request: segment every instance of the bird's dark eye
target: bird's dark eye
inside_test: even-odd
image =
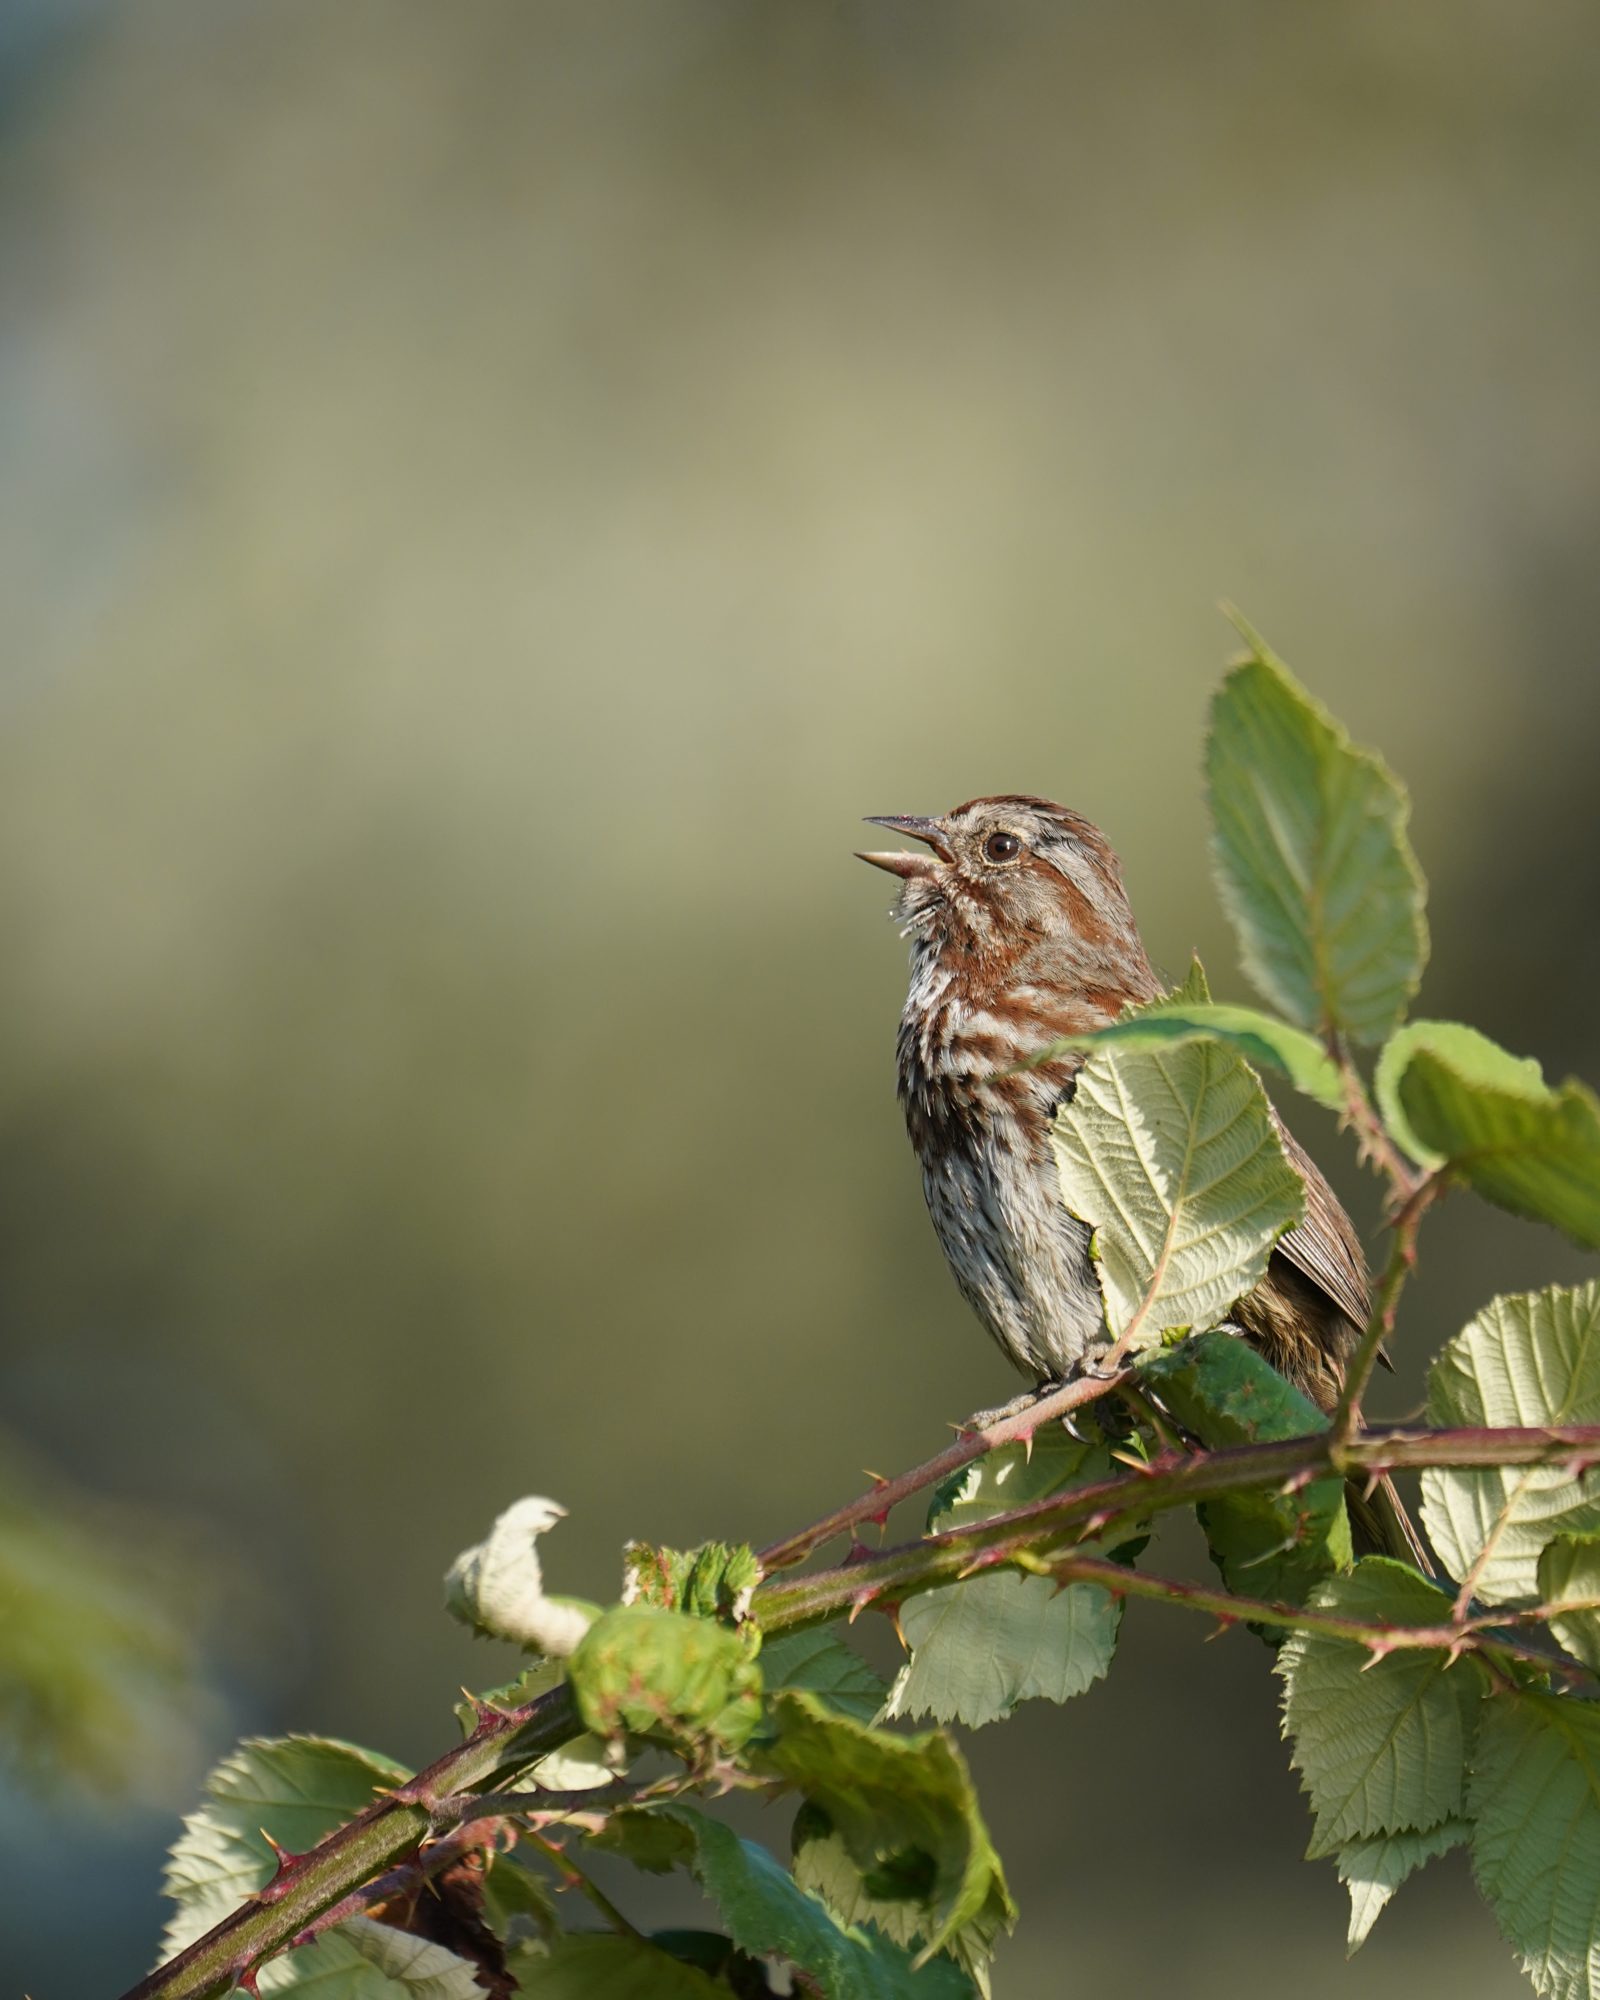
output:
[[[1022,843],[1014,833],[997,831],[990,834],[985,841],[983,851],[986,859],[994,863],[1002,863],[1012,860],[1020,853]]]

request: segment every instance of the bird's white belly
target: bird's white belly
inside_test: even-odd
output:
[[[1053,1165],[992,1147],[975,1153],[957,1145],[924,1169],[924,1189],[931,1216],[957,1281],[976,1313],[1015,1366],[1039,1380],[1059,1378],[1105,1336],[1101,1296],[1088,1253],[1089,1229],[1067,1213],[1061,1201]]]

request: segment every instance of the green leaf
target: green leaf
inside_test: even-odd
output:
[[[561,1929],[559,1917],[549,1884],[508,1855],[488,1853],[483,1881],[485,1919],[502,1940],[516,1942],[530,1931],[548,1939]]]
[[[665,1809],[693,1833],[696,1844],[695,1874],[717,1905],[735,1943],[752,1957],[778,1953],[816,1981],[829,2000],[971,2000],[972,1987],[957,1965],[943,1957],[915,1967],[904,1948],[890,1938],[837,1922],[817,1897],[806,1893],[763,1847],[743,1839],[691,1806],[673,1805]]]
[[[63,1777],[89,1785],[98,1799],[121,1786],[164,1801],[173,1771],[188,1768],[216,1720],[201,1675],[192,1621],[196,1579],[192,1560],[182,1569],[144,1523],[131,1524],[55,1479],[11,1438],[0,1437],[0,1737],[6,1773],[44,1790]]]
[[[162,1940],[162,1958],[173,1956],[270,1880],[278,1865],[262,1831],[290,1852],[304,1852],[409,1775],[404,1767],[370,1751],[334,1739],[298,1737],[246,1740],[205,1780],[203,1804],[187,1818],[170,1858],[163,1888],[178,1906]],[[315,1987],[319,2000],[479,2000],[473,1966],[443,1947],[358,1917],[264,1968],[260,1981],[264,1995]]]
[[[727,1988],[700,1971],[639,1938],[601,1933],[563,1935],[552,1940],[549,1949],[529,1948],[512,1955],[511,1968],[521,1994],[539,2000],[711,2000],[711,1996],[726,1996]]]
[[[1337,1858],[1338,1875],[1350,1891],[1351,1911],[1347,1940],[1347,1957],[1353,1956],[1365,1941],[1382,1910],[1405,1880],[1426,1862],[1468,1842],[1472,1829],[1464,1819],[1448,1819],[1425,1832],[1406,1831],[1353,1841],[1341,1849]]]
[[[1100,1049],[1080,1070],[1073,1099],[1057,1113],[1052,1136],[1065,1205],[1091,1227],[1111,1335],[1136,1349],[1156,1346],[1169,1329],[1204,1331],[1262,1279],[1274,1243],[1304,1214],[1304,1186],[1283,1152],[1261,1083],[1241,1056],[1216,1041],[1194,1041],[1152,1049]]]
[[[1269,1488],[1242,1491],[1200,1503],[1196,1510],[1214,1561],[1230,1588],[1251,1596],[1303,1603],[1314,1585],[1334,1571],[1348,1569],[1354,1557],[1341,1480],[1332,1475],[1289,1493]],[[1182,1428],[1213,1450],[1306,1435],[1326,1429],[1327,1417],[1238,1336],[1214,1331],[1182,1343],[1141,1363],[1140,1373]],[[1273,1644],[1280,1643],[1277,1631],[1258,1628]]]
[[[1479,1740],[1470,1795],[1473,1867],[1480,1887],[1539,1994],[1547,2000],[1594,2000],[1600,1993],[1600,1825],[1600,1705],[1568,1697],[1518,1690],[1489,1703]]]
[[[1486,1199],[1516,1214],[1555,1226],[1584,1248],[1600,1248],[1600,1098],[1574,1078],[1553,1091],[1527,1077],[1512,1081],[1507,1067],[1494,1070],[1480,1059],[1470,1068],[1424,1046],[1410,1056],[1395,1087],[1413,1138]]]
[[[607,1742],[628,1733],[662,1736],[690,1747],[709,1740],[734,1750],[747,1740],[761,1719],[762,1675],[753,1655],[757,1635],[736,1632],[716,1622],[636,1603],[607,1611],[590,1627],[570,1660],[570,1679],[580,1715],[590,1732]]]
[[[1294,1631],[1278,1653],[1276,1668],[1285,1682],[1283,1726],[1316,1817],[1308,1859],[1330,1854],[1358,1839],[1411,1830],[1425,1831],[1464,1813],[1465,1773],[1487,1680],[1477,1662],[1463,1655],[1452,1663],[1444,1648],[1401,1647],[1375,1658],[1362,1644],[1314,1630]],[[1366,1624],[1437,1627],[1448,1622],[1453,1600],[1404,1564],[1373,1556],[1316,1589],[1311,1606]]]
[[[1247,629],[1252,652],[1227,675],[1213,702],[1207,768],[1213,827],[1213,854],[1222,898],[1239,936],[1245,968],[1261,991],[1293,1021],[1320,1034],[1334,1029],[1362,1042],[1377,1042],[1394,1026],[1419,983],[1428,948],[1422,877],[1405,832],[1408,809],[1405,791],[1378,757],[1353,747],[1344,729],[1301,688],[1283,664]]]
[[[604,1824],[587,1836],[589,1845],[621,1856],[643,1871],[660,1874],[689,1863],[694,1853],[694,1841],[683,1825],[660,1807],[624,1807],[607,1815]]]
[[[318,2000],[448,2000],[483,2000],[483,1990],[477,1983],[477,1967],[443,1946],[360,1916],[267,1967],[260,1980],[263,1993],[303,1991],[313,1987]]]
[[[1539,1097],[1549,1095],[1538,1063],[1530,1058],[1517,1058],[1476,1030],[1461,1023],[1415,1019],[1400,1026],[1384,1045],[1374,1072],[1374,1094],[1378,1109],[1390,1133],[1415,1162],[1430,1170],[1442,1164],[1446,1155],[1424,1144],[1411,1127],[1400,1095],[1400,1083],[1411,1061],[1422,1050],[1437,1056],[1471,1085],[1483,1084]]]
[[[187,1817],[170,1857],[162,1888],[179,1906],[163,1935],[162,1956],[170,1957],[207,1931],[273,1876],[277,1864],[262,1831],[291,1853],[303,1852],[369,1805],[377,1793],[401,1783],[410,1775],[404,1767],[371,1751],[334,1739],[292,1735],[284,1739],[246,1739],[205,1779],[202,1804]]]
[[[887,1714],[961,1721],[974,1728],[1005,1717],[1025,1698],[1068,1700],[1104,1675],[1110,1664],[1121,1616],[1121,1603],[1096,1585],[1076,1583],[1061,1591],[1049,1577],[996,1571],[908,1599],[900,1609],[900,1629],[912,1652],[889,1694]],[[1111,1475],[1112,1463],[1104,1445],[1083,1443],[1058,1426],[1035,1436],[1031,1458],[1021,1444],[1003,1447],[968,1466],[930,1520],[930,1529],[963,1526]]]
[[[926,1943],[927,1918],[924,1902],[926,1870],[909,1869],[899,1877],[892,1868],[873,1871],[872,1888],[825,1813],[807,1803],[797,1816],[793,1834],[795,1880],[803,1889],[819,1897],[842,1925],[870,1925],[910,1952]],[[997,1918],[970,1923],[946,1948],[985,2000],[990,2000],[990,1962],[1003,1924]]]
[[[631,1541],[624,1549],[625,1582],[623,1596],[624,1604],[642,1603],[706,1618],[717,1617],[736,1624],[748,1615],[752,1595],[762,1573],[750,1546],[712,1542],[687,1552]]]
[[[501,1638],[549,1657],[564,1657],[572,1652],[600,1609],[580,1599],[546,1597],[537,1550],[538,1537],[565,1516],[566,1510],[553,1500],[531,1495],[519,1500],[497,1517],[484,1541],[458,1555],[445,1578],[446,1609],[480,1635]]]
[[[1581,1535],[1562,1535],[1549,1542],[1539,1556],[1537,1570],[1537,1594],[1542,1602],[1563,1607],[1547,1621],[1557,1640],[1566,1650],[1593,1670],[1600,1671],[1600,1531]]]
[[[1070,1050],[1103,1047],[1146,1049],[1204,1040],[1224,1042],[1257,1068],[1271,1068],[1283,1074],[1300,1090],[1328,1108],[1342,1113],[1347,1104],[1339,1071],[1315,1037],[1274,1016],[1245,1006],[1205,1001],[1187,1001],[1176,995],[1150,1003],[1102,1029],[1057,1040],[1026,1066],[1032,1067]]]
[[[1557,1287],[1495,1300],[1440,1352],[1430,1371],[1427,1415],[1434,1427],[1505,1427],[1600,1423],[1600,1283],[1572,1289]],[[1558,1535],[1600,1531],[1600,1473],[1590,1470],[1575,1479],[1567,1467],[1557,1464],[1539,1467],[1431,1468],[1422,1474],[1423,1516],[1429,1538],[1450,1574],[1462,1579],[1473,1573],[1475,1594],[1489,1604],[1528,1604],[1538,1599],[1537,1563],[1541,1549]]]
[[[764,1682],[769,1692],[793,1688],[818,1694],[831,1707],[862,1722],[871,1722],[883,1705],[886,1689],[879,1675],[830,1627],[818,1627],[763,1642],[760,1659]]]
[[[988,1935],[1014,1921],[1015,1909],[978,1806],[969,1773],[955,1745],[941,1731],[907,1737],[865,1727],[826,1709],[816,1696],[788,1692],[772,1703],[779,1737],[761,1748],[759,1762],[792,1783],[827,1817],[869,1884],[886,1869],[927,1868],[923,1905],[924,1959],[974,1924]]]

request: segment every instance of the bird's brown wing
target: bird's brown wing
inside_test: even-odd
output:
[[[1306,1186],[1305,1220],[1280,1240],[1275,1249],[1322,1291],[1355,1328],[1365,1327],[1370,1313],[1370,1282],[1364,1255],[1350,1218],[1315,1164],[1274,1111],[1274,1121],[1288,1157]]]

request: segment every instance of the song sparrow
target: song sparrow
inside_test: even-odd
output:
[[[941,817],[885,816],[870,821],[923,842],[930,852],[864,853],[860,857],[902,879],[895,912],[911,942],[911,977],[898,1034],[898,1089],[935,1228],[960,1288],[1009,1359],[1041,1385],[1069,1375],[1105,1337],[1100,1294],[1088,1248],[1090,1231],[1063,1206],[1049,1142],[1050,1125],[1085,1058],[1072,1052],[1023,1071],[1015,1067],[1062,1037],[1100,1028],[1160,992],[1125,893],[1118,859],[1097,827],[1062,805],[1028,795],[973,799]],[[1276,1246],[1262,1282],[1233,1308],[1231,1318],[1268,1360],[1325,1411],[1336,1403],[1345,1365],[1370,1310],[1368,1269],[1352,1223],[1318,1169],[1279,1120],[1279,1137],[1306,1186],[1306,1218]],[[1414,1560],[1426,1561],[1391,1489],[1378,1495],[1366,1538]]]

